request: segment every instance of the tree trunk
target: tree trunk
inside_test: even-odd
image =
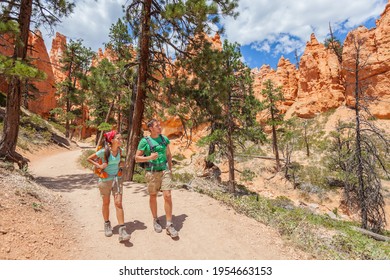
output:
[[[141,131],[142,120],[145,106],[147,82],[149,61],[150,57],[150,31],[151,9],[152,0],[145,0],[144,3],[142,15],[140,42],[140,46],[139,53],[140,51],[138,73],[137,90],[137,94],[134,106],[134,112],[132,120],[132,126],[130,136],[129,158],[126,162],[126,169],[125,180],[132,180],[135,163],[134,159],[140,137]]]
[[[70,112],[71,106],[69,97],[67,97],[66,100],[66,120],[65,127],[66,131],[65,134],[66,138],[69,138],[70,134],[70,120],[68,118],[68,113]],[[67,90],[69,91],[69,89]],[[69,94],[69,92],[67,93]]]
[[[273,110],[271,107],[271,118],[273,123],[272,126],[272,134],[273,148],[276,160],[276,170],[279,171],[280,169],[280,161],[278,147],[277,139],[276,128],[275,123],[274,125],[275,119]]]
[[[360,208],[361,214],[362,224],[362,228],[367,229],[368,224],[367,217],[367,209],[365,193],[365,189],[363,177],[363,167],[361,146],[361,142],[360,119],[360,109],[359,86],[359,66],[360,68],[359,61],[359,50],[357,50],[356,58],[355,79],[355,103],[356,101],[355,107],[356,129],[356,150],[357,164],[358,188]]]
[[[211,142],[209,145],[208,156],[209,157],[215,153],[215,142]],[[207,159],[205,163],[205,168],[208,169],[214,166],[214,163],[211,161]],[[211,125],[211,130],[210,135],[212,135],[215,129],[215,125],[213,122]]]
[[[134,111],[134,106],[137,93],[137,86],[135,82],[134,81],[132,91],[130,109],[129,107],[128,131],[126,157],[126,166],[128,165],[127,163],[130,162],[131,154],[131,149],[130,151],[131,143],[131,139],[130,135],[133,125],[133,121],[132,123]],[[130,174],[127,167],[126,169],[125,167],[124,174],[124,178],[126,178],[128,180]],[[136,81],[137,79],[137,75],[135,79]]]
[[[232,138],[233,132],[233,122],[231,113],[232,99],[231,92],[229,91],[228,111],[227,113],[228,129],[227,134],[228,138],[227,149],[228,162],[229,166],[229,183],[228,181],[229,190],[233,193],[235,193],[235,176],[234,171],[235,173],[234,164],[234,147]]]
[[[122,131],[122,118],[120,102],[121,102],[121,93],[119,93],[118,96],[118,100],[117,105],[118,103],[117,116],[117,129],[118,131]]]
[[[304,138],[306,149],[306,153],[308,158],[310,155],[309,142],[307,132],[307,124],[305,120],[304,129]]]
[[[6,104],[6,113],[4,121],[3,136],[0,142],[0,157],[16,162],[21,169],[27,166],[27,160],[15,151],[18,137],[20,118],[20,107],[22,99],[22,81],[15,77],[9,85]],[[20,6],[19,19],[18,19],[20,31],[20,37],[22,44],[15,44],[14,55],[15,62],[18,59],[24,61],[26,57],[30,23],[32,10],[32,0],[22,0]]]
[[[229,180],[228,184],[229,188],[232,193],[235,193],[235,176],[234,171],[235,173],[234,164],[234,150],[232,138],[232,133],[231,124],[230,122],[228,129],[228,145],[227,150],[228,154],[229,174]],[[231,120],[228,121],[231,122]]]
[[[115,99],[113,99],[112,103],[110,105],[109,109],[105,118],[105,123],[108,123],[109,118],[114,107],[115,103]],[[102,146],[102,140],[104,132],[102,130],[99,135],[99,137],[96,143],[96,148],[99,148],[99,146]]]

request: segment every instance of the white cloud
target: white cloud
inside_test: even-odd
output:
[[[100,48],[104,48],[103,43],[107,43],[109,40],[108,36],[111,25],[117,22],[117,20],[123,16],[122,6],[128,1],[124,0],[83,0],[81,1],[75,1],[76,5],[73,13],[67,18],[62,19],[62,22],[55,27],[55,32],[58,32],[73,40],[82,39],[85,46],[90,47],[93,51],[97,51]],[[55,37],[50,37],[46,30],[42,30],[44,40],[48,50],[51,50],[52,39]]]
[[[329,31],[328,26],[330,21],[334,31],[341,31],[345,33],[351,29],[364,23],[369,19],[376,18],[382,13],[388,0],[255,0],[239,0],[238,10],[240,14],[236,20],[230,17],[221,19],[227,32],[222,39],[226,38],[232,42],[237,42],[242,46],[250,45],[252,49],[262,53],[269,53],[274,57],[292,52],[297,48],[299,55],[303,52],[305,44],[310,38],[310,34],[314,32],[319,41],[324,41]],[[111,25],[123,16],[122,5],[128,5],[129,0],[76,0],[76,7],[74,13],[55,28],[55,32],[60,32],[69,39],[83,39],[85,46],[90,47],[95,51],[99,48],[104,48],[103,43],[108,42],[108,35]],[[48,50],[50,50],[53,37],[49,37],[45,30],[41,30]],[[245,62],[256,61],[255,57],[245,57]]]
[[[293,51],[296,49],[301,49],[310,38],[310,34],[314,32],[319,41],[323,41],[329,32],[329,21],[334,31],[346,31],[359,25],[364,23],[369,19],[378,17],[383,10],[388,0],[298,0],[294,1],[288,0],[239,0],[239,5],[238,10],[240,14],[236,20],[232,18],[224,18],[221,23],[225,24],[226,32],[225,36],[231,41],[236,41],[242,45],[250,45],[257,50],[267,52],[275,52],[284,53]]]

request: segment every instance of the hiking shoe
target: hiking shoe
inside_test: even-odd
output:
[[[161,226],[159,221],[158,219],[154,219],[153,222],[154,229],[157,233],[161,233],[162,231],[162,226]]]
[[[174,227],[173,224],[169,224],[171,225],[168,225],[166,229],[166,233],[172,237],[173,238],[177,237],[178,235],[178,233]]]
[[[110,221],[104,223],[104,228],[105,236],[107,237],[111,237],[113,234],[111,225]]]
[[[119,242],[125,241],[129,240],[131,236],[127,233],[126,228],[125,226],[121,226],[119,229]]]

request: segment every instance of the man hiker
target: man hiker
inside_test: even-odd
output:
[[[172,221],[172,198],[171,193],[172,185],[171,181],[172,173],[172,157],[169,146],[170,142],[168,138],[161,134],[162,130],[160,122],[155,119],[152,119],[146,124],[150,132],[150,137],[145,137],[140,140],[135,157],[135,161],[139,163],[145,163],[146,173],[145,177],[147,182],[146,184],[149,194],[149,203],[153,219],[154,230],[159,233],[163,230],[157,215],[157,195],[159,191],[162,191],[164,199],[164,206],[166,217],[166,233],[173,238],[178,236],[178,233],[174,227]]]

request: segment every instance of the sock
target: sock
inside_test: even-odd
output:
[[[172,221],[167,221],[167,225],[166,226],[168,227],[173,224]]]
[[[109,220],[104,222],[106,223],[106,224],[111,222]]]

